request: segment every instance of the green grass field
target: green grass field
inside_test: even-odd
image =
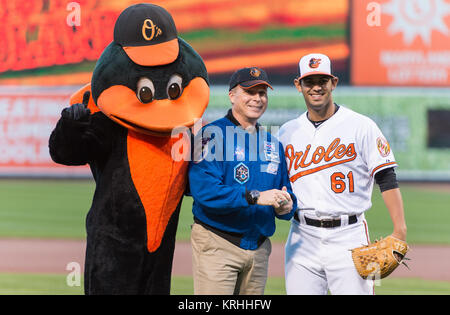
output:
[[[95,187],[93,181],[81,180],[0,180],[0,237],[11,238],[50,238],[81,239],[85,238],[85,217],[90,205]],[[408,242],[414,244],[450,244],[450,213],[447,208],[450,203],[450,192],[426,190],[412,185],[401,185],[408,228]],[[0,274],[0,294],[83,294],[82,287],[67,287],[64,275]],[[380,287],[376,287],[376,294],[450,294],[450,282],[427,281],[418,279],[384,279]],[[372,239],[391,233],[392,225],[387,211],[384,206],[377,187],[375,187],[373,197],[373,208],[366,214]],[[185,198],[181,212],[177,237],[177,241],[185,241],[189,239],[192,216],[191,210],[192,198]],[[192,278],[174,276],[171,294],[192,294]],[[283,278],[269,278],[265,294],[285,294]],[[277,231],[271,240],[282,243],[288,235],[289,222],[277,221]]]
[[[83,284],[80,286],[69,287],[66,283],[66,275],[44,274],[0,274],[0,295],[79,295],[83,294]],[[450,295],[450,282],[432,281],[427,281],[419,279],[392,279],[388,278],[381,281],[381,285],[375,287],[375,294],[380,295]],[[191,277],[187,277],[173,276],[171,294],[176,295],[193,295],[193,283]],[[285,295],[284,278],[278,277],[272,277],[268,279],[265,291],[265,295]]]
[[[85,238],[85,220],[86,214],[89,209],[95,187],[93,181],[75,180],[45,180],[41,181],[29,180],[0,180],[0,199],[2,203],[0,207],[0,237],[62,238],[81,239]],[[450,192],[425,190],[419,187],[400,184],[405,206],[405,212],[408,228],[408,242],[416,244],[450,244],[450,212],[448,208],[450,201]],[[373,195],[373,207],[366,214],[369,225],[371,240],[392,233],[392,223],[376,186]],[[193,220],[191,210],[192,198],[186,197],[183,202],[178,229],[177,240],[189,240],[190,226]],[[289,222],[277,220],[277,230],[272,238],[273,241],[284,241],[288,236]]]

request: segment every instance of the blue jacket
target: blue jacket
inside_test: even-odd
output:
[[[287,168],[281,143],[262,128],[258,128],[257,132],[250,134],[240,127],[232,115],[230,110],[227,116],[203,127],[201,136],[203,159],[198,155],[189,165],[189,174],[190,192],[194,198],[193,213],[195,218],[208,225],[223,231],[243,234],[240,247],[244,249],[256,249],[258,240],[262,236],[271,237],[275,231],[275,217],[285,220],[291,219],[297,207],[297,201],[293,193],[288,176]],[[246,190],[256,190],[263,191],[273,189],[281,189],[285,185],[294,203],[292,212],[281,216],[276,214],[272,206],[249,205],[245,197]],[[200,140],[197,136],[197,145]]]

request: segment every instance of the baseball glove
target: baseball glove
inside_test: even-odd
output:
[[[407,252],[409,249],[407,243],[391,236],[387,236],[371,244],[353,249],[351,249],[353,261],[358,272],[363,279],[381,279],[386,277],[392,273],[398,266],[401,263],[408,267],[403,261]]]

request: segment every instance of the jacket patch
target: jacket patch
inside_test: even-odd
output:
[[[264,141],[264,154],[267,161],[276,162],[276,163],[280,163],[280,159],[279,154],[277,150],[276,146],[274,142],[270,142]]]
[[[243,184],[247,182],[250,176],[249,172],[249,168],[243,163],[239,163],[238,165],[234,167],[234,178],[238,183]]]
[[[261,172],[269,173],[270,174],[277,175],[279,163],[271,163],[267,164],[262,164],[261,167]]]

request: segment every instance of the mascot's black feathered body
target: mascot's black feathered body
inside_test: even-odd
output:
[[[95,67],[91,83],[76,93],[71,100],[72,105],[64,110],[49,140],[50,155],[55,162],[66,165],[80,165],[89,164],[96,184],[92,205],[86,219],[87,241],[85,268],[85,294],[169,294],[172,263],[180,206],[186,184],[187,161],[172,159],[172,146],[183,139],[171,137],[172,129],[179,126],[191,127],[195,119],[201,117],[209,100],[209,89],[206,69],[200,56],[178,36],[172,17],[164,8],[150,4],[137,4],[123,11],[116,22],[114,32],[114,41],[104,50]]]

